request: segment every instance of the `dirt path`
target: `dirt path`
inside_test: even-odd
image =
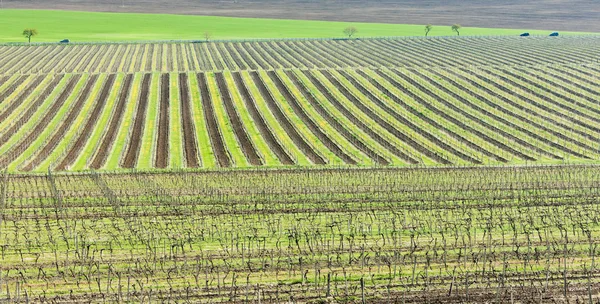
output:
[[[165,73],[161,75],[161,86],[159,118],[158,135],[156,144],[155,167],[160,168],[165,168],[168,166],[169,154],[169,119],[170,87],[169,74]]]
[[[199,167],[198,153],[197,142],[195,134],[190,101],[188,75],[182,72],[179,76],[180,99],[182,115],[181,115],[183,131],[184,149],[187,167],[191,167],[194,168]]]
[[[123,86],[120,93],[118,102],[116,106],[107,130],[97,153],[89,166],[94,169],[98,169],[102,167],[106,161],[114,141],[117,135],[118,130],[125,113],[125,107],[127,103],[133,77],[133,74],[127,74],[125,78]]]
[[[136,165],[141,145],[141,143],[146,117],[146,112],[148,105],[148,100],[151,78],[151,74],[145,74],[142,83],[141,91],[140,95],[132,133],[130,136],[129,145],[123,163],[123,168],[132,168]]]
[[[90,134],[92,132],[101,112],[106,104],[107,100],[116,78],[116,74],[110,74],[107,79],[98,99],[96,100],[96,104],[81,132],[75,141],[75,142],[63,159],[54,170],[63,171],[74,162],[86,143]]]

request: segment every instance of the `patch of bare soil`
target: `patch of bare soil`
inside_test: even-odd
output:
[[[499,1],[477,0],[464,1],[460,0],[380,0],[376,1],[354,0],[283,0],[279,1],[267,0],[173,0],[169,1],[149,0],[124,0],[124,7],[121,0],[98,1],[94,0],[4,0],[4,8],[54,9],[93,11],[161,13],[246,17],[367,22],[450,25],[459,22],[464,26],[583,31],[600,31],[600,24],[597,20],[597,16],[600,11],[600,1],[590,0],[543,0],[529,1],[509,0]]]

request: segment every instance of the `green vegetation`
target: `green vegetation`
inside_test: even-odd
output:
[[[44,10],[0,10],[0,42],[19,42],[24,40],[21,34],[24,27],[34,27],[41,32],[36,38],[35,42],[57,42],[66,38],[73,42],[82,41],[120,41],[143,40],[174,40],[179,39],[206,40],[206,32],[210,33],[209,39],[271,38],[281,38],[312,37],[321,38],[344,37],[344,29],[354,27],[359,31],[354,37],[391,36],[423,36],[423,25],[359,23],[294,20],[260,19],[203,16],[192,16],[157,14],[112,13],[79,12]],[[550,31],[533,30],[474,28],[465,27],[461,29],[461,35],[517,35],[527,30],[533,35],[548,35]],[[449,26],[438,25],[429,36],[449,36],[454,34]],[[561,34],[575,34],[573,33],[561,32]]]
[[[254,302],[344,303],[379,302],[482,303],[493,297],[497,303],[550,301],[576,303],[594,296],[600,270],[597,264],[600,209],[596,203],[600,168],[596,166],[412,169],[366,169],[332,170],[304,169],[258,170],[111,174],[105,173],[78,174],[0,175],[0,269],[2,273],[0,302],[62,302],[67,296],[88,302],[101,297],[108,302],[150,302],[173,299],[187,303],[209,298],[211,303]]]

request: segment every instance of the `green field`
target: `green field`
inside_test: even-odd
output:
[[[203,39],[204,32],[210,32],[215,39],[258,38],[336,37],[341,37],[344,28],[351,25],[359,30],[357,37],[390,36],[424,36],[423,25],[358,23],[294,20],[286,20],[176,15],[158,14],[106,13],[40,10],[0,10],[0,42],[26,41],[20,34],[24,28],[36,28],[39,32],[39,36],[34,38],[33,42],[45,42],[61,40],[67,38],[73,41],[108,41],[153,40]],[[516,35],[526,30],[515,29],[463,28],[460,35]],[[443,36],[454,35],[449,25],[435,25],[430,35],[435,36]],[[528,30],[533,35],[546,35],[551,31]],[[562,34],[575,34],[564,32]]]

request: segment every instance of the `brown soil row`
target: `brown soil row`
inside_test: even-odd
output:
[[[329,102],[349,120],[380,145],[388,150],[393,154],[412,164],[417,164],[419,161],[406,154],[390,143],[363,121],[356,117],[353,113],[343,106],[317,78],[308,71],[303,71],[305,75],[309,78],[315,87],[328,98]]]
[[[64,135],[71,126],[81,111],[84,103],[87,99],[92,90],[92,88],[96,83],[99,75],[95,74],[90,76],[85,87],[75,103],[72,109],[66,117],[61,125],[31,162],[22,169],[25,171],[30,171],[44,161],[62,140]]]
[[[423,136],[441,148],[467,161],[474,163],[480,164],[480,161],[457,150],[425,130],[416,125],[408,119],[400,115],[394,110],[387,106],[385,102],[368,90],[358,81],[353,77],[344,71],[339,72],[373,102],[397,120]],[[449,129],[403,102],[388,90],[382,86],[376,81],[361,71],[358,73],[370,82],[388,97],[400,105],[406,110],[423,120],[437,129],[442,130],[447,134],[469,147],[483,154],[500,161],[507,162],[507,160],[484,149],[458,134]],[[413,99],[417,100],[418,96],[414,95]]]
[[[198,152],[197,143],[192,115],[188,79],[188,75],[182,72],[179,76],[180,99],[182,115],[181,116],[183,130],[184,150],[187,167],[195,168],[199,167]]]
[[[129,144],[122,166],[125,168],[132,168],[136,165],[140,149],[146,117],[146,112],[148,105],[148,99],[152,74],[145,74],[142,81],[141,93],[140,93],[136,115],[132,133],[130,137]]]
[[[239,116],[231,99],[231,96],[225,79],[223,73],[215,73],[215,76],[227,114],[231,123],[233,130],[243,152],[250,164],[254,166],[259,166],[263,164],[261,159],[257,152],[256,148],[250,138],[244,127],[244,125]]]
[[[159,120],[158,133],[156,145],[155,162],[155,167],[160,168],[165,168],[168,166],[169,154],[169,128],[170,90],[170,81],[168,72],[161,75],[160,83],[161,89],[159,111]]]
[[[446,87],[442,85],[437,81],[432,81],[429,77],[415,70],[415,74],[432,84],[439,90],[451,96],[465,105],[475,110],[492,119],[530,136],[560,150],[577,156],[578,157],[586,158],[586,156],[572,150],[561,145],[548,140],[525,128],[496,115],[472,103],[468,100],[452,91]],[[519,142],[523,140],[513,135],[486,123],[484,123],[495,131],[512,140]],[[457,87],[462,91],[466,92],[479,100],[484,101],[484,98],[474,93],[452,80],[448,83]],[[523,117],[519,120],[540,128],[549,133],[556,133],[545,127],[537,124],[528,120]],[[494,107],[506,114],[517,117],[521,117],[517,114],[511,114],[503,108],[499,108],[495,103]],[[443,79],[448,80],[444,75],[436,73],[437,76]],[[481,118],[479,121],[482,123]]]
[[[45,100],[52,92],[63,78],[63,75],[57,75],[46,87],[44,91],[38,95],[37,99],[35,100],[21,117],[18,122],[12,125],[9,129],[4,132],[0,138],[0,146],[4,145],[15,133],[23,125],[28,121],[37,110],[44,102]],[[20,99],[24,99],[29,95],[22,94]]]
[[[322,165],[326,164],[325,159],[316,152],[298,132],[282,111],[269,90],[267,88],[259,74],[253,70],[250,74],[258,89],[270,110],[294,143],[308,158],[313,164]]]
[[[0,114],[0,121],[4,121],[35,89],[40,83],[44,80],[45,76],[37,76],[26,88],[19,92],[19,96]],[[29,76],[24,75],[17,79],[13,85],[8,89],[0,94],[0,103],[4,102],[6,98],[14,92],[22,82],[24,82]]]
[[[252,96],[248,90],[239,72],[233,72],[232,74],[237,87],[252,118],[267,144],[277,157],[280,162],[285,165],[291,165],[295,163],[275,137],[258,109]]]
[[[285,85],[276,72],[272,71],[268,71],[267,73],[277,88],[288,102],[294,111],[302,120],[315,136],[332,152],[346,163],[354,165],[358,163],[352,157],[345,152],[326,134],[319,128],[317,124],[304,110],[296,98]]]
[[[0,166],[4,166],[15,160],[17,158],[35,141],[56,115],[61,107],[63,106],[67,99],[72,93],[75,86],[80,79],[82,75],[74,75],[69,81],[68,83],[56,100],[52,101],[52,105],[43,116],[36,124],[32,131],[24,138],[20,139],[19,144],[10,148],[0,159]],[[26,117],[24,123],[29,120],[30,117]],[[19,130],[14,130],[15,132]]]
[[[330,125],[359,150],[376,162],[377,164],[387,165],[390,163],[387,160],[370,148],[362,141],[344,127],[337,119],[324,109],[322,105],[315,98],[310,91],[304,84],[300,82],[296,75],[291,71],[287,70],[285,72],[287,76],[294,84],[308,101],[309,101],[311,105],[327,122]],[[327,92],[326,96],[328,100],[332,100],[335,98]]]
[[[119,99],[113,113],[110,123],[97,152],[90,165],[91,169],[98,169],[102,167],[107,160],[110,150],[117,135],[118,130],[125,113],[125,107],[127,103],[132,81],[133,81],[133,74],[127,74],[120,92]]]
[[[116,74],[110,74],[108,77],[92,111],[87,121],[72,147],[69,150],[63,159],[55,169],[59,171],[63,171],[74,162],[87,141],[105,105],[116,78]]]
[[[221,136],[213,106],[211,96],[208,88],[206,76],[204,73],[197,74],[198,82],[201,94],[202,106],[212,147],[220,167],[231,167],[232,164],[231,159],[225,147],[223,140]]]

